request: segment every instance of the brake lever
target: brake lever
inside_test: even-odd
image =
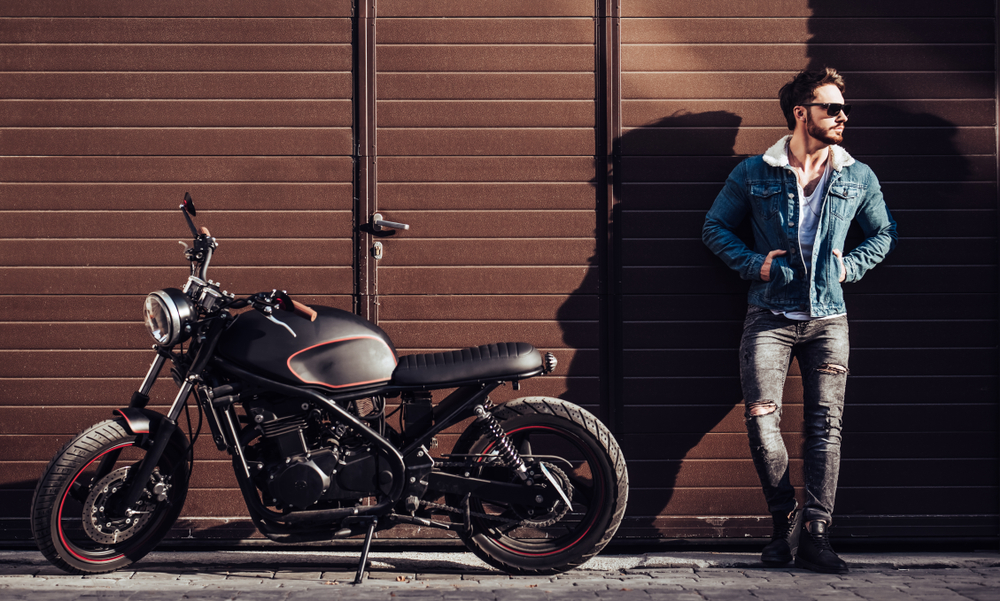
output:
[[[291,327],[285,323],[281,321],[276,319],[272,314],[264,313],[265,317],[272,322],[283,327],[288,330],[288,331],[292,336],[297,338],[297,335]]]

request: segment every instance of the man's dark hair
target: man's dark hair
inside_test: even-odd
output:
[[[833,68],[827,67],[823,69],[812,71],[801,71],[789,82],[782,87],[779,92],[779,103],[787,122],[789,130],[794,130],[796,121],[793,112],[793,107],[814,101],[815,95],[815,89],[825,85],[834,85],[844,94],[845,88],[843,77]]]

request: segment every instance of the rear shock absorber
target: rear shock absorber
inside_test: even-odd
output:
[[[522,459],[498,421],[483,405],[477,405],[474,409],[478,421],[483,423],[495,441],[498,453],[508,467],[512,467],[519,478],[524,481],[529,479],[526,467]]]

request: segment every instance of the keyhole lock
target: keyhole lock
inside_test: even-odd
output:
[[[382,259],[383,255],[383,244],[379,241],[375,241],[372,250],[372,254],[375,259],[378,260]]]

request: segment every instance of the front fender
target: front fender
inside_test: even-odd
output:
[[[125,421],[125,425],[129,432],[133,434],[148,434],[151,430],[151,418],[145,414],[146,412],[136,408],[130,407],[122,409],[115,409],[112,414],[122,417]]]

